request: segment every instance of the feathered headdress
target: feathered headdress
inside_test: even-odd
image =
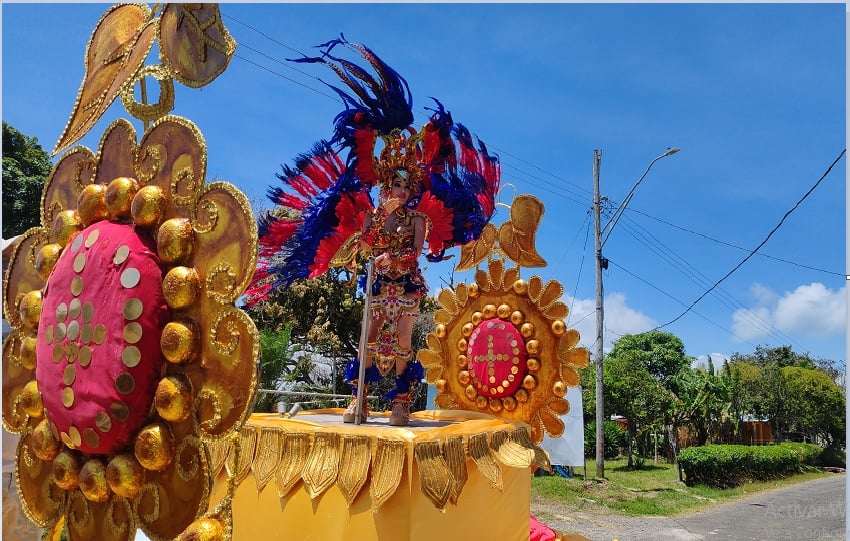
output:
[[[474,147],[470,131],[455,122],[437,99],[430,120],[419,130],[413,127],[412,99],[407,82],[367,47],[340,38],[318,46],[323,50],[321,56],[300,58],[292,61],[324,64],[331,68],[354,95],[327,83],[341,98],[346,108],[334,118],[334,133],[329,141],[320,141],[307,153],[296,158],[294,167],[284,166],[279,178],[285,186],[269,188],[268,196],[278,207],[259,220],[259,261],[252,285],[246,292],[249,304],[263,300],[275,289],[288,286],[293,280],[318,277],[338,260],[338,253],[350,246],[352,239],[362,228],[366,213],[375,209],[369,190],[376,186],[387,188],[395,171],[401,169],[407,172],[414,194],[408,204],[429,219],[426,256],[431,261],[442,260],[447,249],[477,239],[493,214],[500,178],[499,158],[488,153],[481,140]],[[340,45],[353,49],[374,69],[377,79],[361,66],[331,54]],[[379,138],[384,142],[380,152],[376,157],[376,144]]]

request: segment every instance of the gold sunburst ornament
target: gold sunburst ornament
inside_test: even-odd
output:
[[[426,336],[428,349],[420,350],[418,358],[426,369],[427,380],[437,388],[436,406],[443,409],[463,409],[487,412],[505,418],[530,423],[532,440],[539,444],[546,432],[553,437],[560,437],[565,429],[560,417],[569,411],[569,404],[565,397],[568,387],[579,385],[578,368],[586,366],[589,360],[589,350],[579,346],[579,332],[566,326],[567,306],[559,300],[563,293],[563,286],[555,279],[545,283],[540,277],[520,278],[520,266],[506,268],[505,259],[493,253],[497,238],[495,227],[492,235],[482,235],[478,243],[465,246],[459,264],[470,268],[487,258],[487,270],[477,269],[474,282],[442,290],[437,297],[441,307],[435,314],[436,330]],[[531,195],[520,195],[511,205],[511,219],[500,226],[498,240],[501,251],[517,263],[544,267],[545,262],[534,250],[533,237],[543,213],[543,204]]]
[[[138,527],[154,540],[200,535],[205,539],[230,539],[231,520],[228,500],[208,511],[212,478],[207,444],[235,436],[249,415],[257,384],[258,334],[252,320],[234,305],[253,277],[257,251],[257,226],[246,197],[230,183],[206,183],[206,145],[198,128],[187,119],[165,114],[171,105],[151,117],[151,108],[139,104],[126,109],[150,124],[139,139],[131,122],[121,119],[108,126],[95,153],[78,145],[61,157],[49,175],[41,201],[41,225],[25,232],[12,255],[4,281],[4,311],[13,329],[3,345],[2,420],[5,429],[21,435],[16,460],[16,486],[26,514],[36,525],[56,531],[64,526],[70,539],[132,540]],[[122,67],[105,79],[87,72],[71,118],[57,149],[83,135],[98,119],[82,115],[94,101],[98,117],[116,95],[133,96],[126,90],[148,74],[170,84],[176,69],[162,54],[163,65],[151,70],[140,68],[153,40],[142,39],[156,23],[165,25],[177,12],[184,22],[182,45],[192,44],[193,31],[216,30],[217,6],[165,6],[159,19],[144,6],[122,5],[110,8],[96,27],[85,59],[112,58],[104,48],[119,44],[116,60]],[[207,24],[187,24],[195,16],[207,17]],[[160,29],[161,40],[182,39]],[[181,52],[183,65],[192,58]],[[209,81],[221,71],[210,70]]]

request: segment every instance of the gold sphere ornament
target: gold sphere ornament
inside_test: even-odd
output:
[[[78,199],[78,214],[82,222],[86,227],[94,223],[109,218],[109,212],[107,208],[105,199],[107,187],[103,184],[89,184],[83,188]]]
[[[556,381],[552,387],[552,393],[558,397],[564,397],[568,391],[566,383],[562,381]]]
[[[489,304],[484,306],[481,312],[484,320],[492,319],[496,314],[496,310],[497,310],[496,306],[492,304]]]
[[[540,362],[537,358],[531,357],[529,357],[526,362],[527,367],[529,371],[535,372],[539,370],[540,368]]]
[[[522,325],[524,319],[524,315],[521,311],[517,310],[511,313],[510,320],[513,325],[518,326]]]
[[[488,409],[489,403],[489,402],[488,398],[482,395],[478,395],[476,399],[476,405],[479,409],[484,410]]]
[[[507,411],[512,411],[516,409],[517,405],[517,400],[512,396],[507,396],[502,399],[503,408]]]
[[[462,338],[457,341],[456,346],[459,351],[463,353],[466,353],[468,348],[468,343],[466,339]]]
[[[551,323],[551,329],[554,335],[561,336],[565,334],[567,329],[566,323],[562,320],[556,320]]]
[[[82,223],[76,210],[66,210],[59,213],[54,220],[53,227],[53,237],[55,242],[63,247],[67,245],[73,236],[84,228]]]
[[[42,280],[46,281],[56,264],[62,252],[62,246],[54,243],[55,244],[48,244],[42,247],[36,257],[35,268]]]
[[[106,469],[106,480],[109,487],[113,492],[119,496],[127,498],[133,498],[140,492],[144,478],[144,469],[136,459],[134,455],[129,453],[122,453],[112,458],[109,463]]]
[[[172,462],[174,455],[174,446],[173,437],[168,427],[163,422],[155,422],[145,427],[137,434],[134,446],[134,456],[145,469],[152,471],[160,471],[164,469]]]
[[[480,294],[480,289],[477,283],[472,283],[467,286],[467,292],[469,297],[475,299],[473,298],[477,298]]]
[[[168,305],[173,309],[181,309],[186,308],[192,305],[196,299],[200,288],[200,279],[196,270],[190,267],[180,266],[171,269],[166,275],[163,280],[162,287],[163,295]]]
[[[468,323],[464,324],[461,330],[463,336],[468,338],[472,333],[475,327],[475,325],[471,322],[466,322]]]
[[[22,339],[19,352],[20,357],[20,361],[23,367],[29,370],[35,369],[36,365],[36,353],[37,339],[29,336]]]
[[[496,312],[500,319],[508,319],[512,311],[511,306],[505,303],[499,305]]]
[[[446,326],[443,324],[438,324],[435,328],[435,335],[440,338],[444,338],[446,336],[447,332]]]
[[[27,415],[33,418],[40,418],[43,414],[43,403],[36,380],[30,380],[23,388],[20,399],[21,407]]]
[[[195,324],[187,320],[185,321],[174,321],[167,323],[163,329],[160,339],[160,344],[163,355],[169,362],[176,363],[183,363],[193,360],[196,354],[198,335]]]
[[[157,412],[160,416],[167,421],[174,422],[181,422],[187,420],[192,411],[192,395],[190,383],[186,377],[173,375],[174,376],[167,376],[160,381],[156,389],[154,401]]]
[[[490,411],[497,414],[502,411],[503,407],[503,401],[499,398],[490,398],[488,404]]]
[[[120,177],[113,180],[108,184],[105,195],[105,200],[107,209],[111,217],[115,219],[125,219],[130,217],[132,201],[138,190],[138,184],[136,180],[128,177]]]
[[[131,212],[133,219],[135,225],[143,227],[155,227],[160,225],[164,218],[167,206],[167,199],[164,190],[158,186],[145,186],[140,188],[133,198],[131,205]]]
[[[464,368],[467,366],[468,360],[467,355],[463,354],[461,354],[457,356],[457,363],[459,368]]]
[[[43,298],[40,290],[32,290],[21,297],[18,306],[19,313],[23,324],[26,329],[31,331],[37,328],[41,313]]]
[[[157,250],[160,260],[165,263],[173,264],[188,260],[191,257],[194,243],[194,232],[190,221],[183,218],[174,218],[166,221],[159,227],[157,235]]]
[[[477,311],[472,314],[471,318],[471,322],[475,325],[477,326],[479,324],[483,321],[483,316],[482,312],[478,311]]]
[[[470,384],[465,389],[465,394],[467,398],[471,400],[475,400],[478,395],[477,391],[474,386]]]
[[[522,387],[527,390],[534,390],[537,386],[537,382],[536,378],[532,375],[527,375],[523,378]]]
[[[519,388],[514,394],[514,398],[520,403],[525,403],[528,401],[529,397],[527,390],[523,388]]]
[[[526,350],[529,355],[538,355],[540,352],[540,342],[537,340],[528,340],[526,343]]]
[[[222,541],[224,538],[224,527],[220,521],[212,518],[201,518],[191,523],[185,531],[180,534],[176,541]]]
[[[470,372],[467,370],[461,370],[458,374],[458,381],[463,385],[468,385],[471,379]]]
[[[514,292],[518,295],[526,295],[528,288],[528,284],[524,279],[519,279],[514,282],[513,287]]]
[[[109,488],[106,481],[106,469],[101,461],[96,458],[90,459],[82,466],[79,477],[79,487],[85,497],[89,500],[95,502],[105,502],[109,497]]]
[[[438,392],[443,393],[446,391],[447,387],[447,382],[446,380],[441,378],[442,379],[437,380],[435,384],[435,387]]]
[[[68,491],[76,489],[79,485],[80,469],[80,465],[77,456],[74,452],[68,450],[64,450],[55,457],[52,464],[54,480],[55,484],[61,488]]]
[[[520,328],[520,332],[524,338],[530,338],[534,336],[535,332],[535,326],[531,323],[523,323]]]
[[[33,453],[40,459],[44,461],[51,461],[58,455],[62,447],[61,443],[53,434],[50,429],[47,419],[43,419],[33,430],[31,438]]]

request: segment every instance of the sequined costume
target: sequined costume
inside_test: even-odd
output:
[[[246,293],[249,305],[263,300],[275,289],[288,287],[295,280],[319,277],[331,266],[346,266],[355,270],[358,256],[391,254],[389,267],[375,272],[371,305],[382,324],[377,340],[368,343],[367,381],[389,373],[394,363],[403,363],[406,369],[387,398],[409,401],[410,383],[422,379],[422,369],[409,347],[399,349],[398,320],[418,314],[419,300],[428,292],[417,262],[422,250],[429,261],[441,261],[447,249],[478,239],[493,213],[500,176],[499,162],[479,140],[476,148],[469,130],[456,122],[437,100],[430,119],[420,130],[413,127],[412,98],[406,81],[368,48],[341,38],[322,45],[322,56],[294,60],[298,62],[324,64],[332,69],[354,95],[328,84],[342,99],[346,108],[335,117],[333,135],[329,141],[319,141],[308,153],[298,156],[293,167],[286,166],[278,177],[286,186],[270,188],[268,197],[287,212],[271,212],[260,219],[258,268]],[[399,208],[385,209],[393,181],[402,176],[410,193]],[[355,51],[373,67],[377,78],[361,66],[331,54],[338,47]],[[418,246],[411,242],[411,233],[420,217],[423,230]],[[381,202],[376,206],[369,191],[376,186],[381,189]],[[346,368],[347,380],[356,379],[356,360]]]

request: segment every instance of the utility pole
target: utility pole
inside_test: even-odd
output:
[[[602,255],[601,202],[599,183],[599,170],[601,159],[601,150],[594,150],[593,174],[594,186],[594,202],[593,206],[594,216],[596,262],[596,326],[597,330],[595,360],[595,372],[596,380],[595,384],[596,430],[596,478],[604,478],[604,432],[603,359],[603,335],[604,313],[602,272],[603,267],[607,268],[607,262]]]
[[[642,175],[632,187],[624,199],[610,217],[603,229],[601,225],[602,199],[600,195],[599,180],[599,170],[601,159],[601,150],[594,150],[593,176],[594,184],[594,201],[593,205],[595,233],[596,265],[596,324],[597,332],[596,341],[595,364],[596,385],[595,389],[596,407],[596,478],[604,478],[604,402],[603,359],[604,299],[603,290],[602,271],[608,268],[608,261],[602,254],[602,248],[632,197],[636,189],[646,176],[654,163],[660,159],[674,154],[681,149],[673,146],[651,161]]]

